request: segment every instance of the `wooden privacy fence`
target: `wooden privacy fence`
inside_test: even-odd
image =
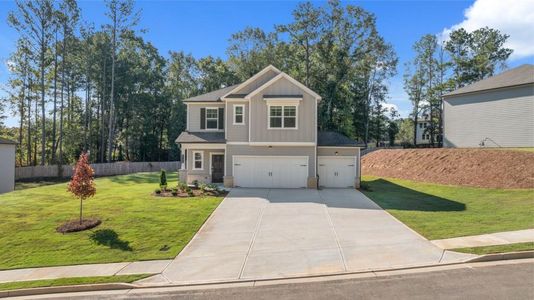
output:
[[[128,174],[139,172],[144,172],[159,171],[163,169],[170,171],[177,171],[180,167],[180,161],[170,161],[168,162],[126,162],[104,163],[99,163],[91,164],[96,176],[106,176]],[[59,177],[68,177],[72,176],[73,165],[63,165],[60,169],[60,165],[51,165],[47,166],[40,166],[18,167],[15,170],[15,180],[34,178]]]

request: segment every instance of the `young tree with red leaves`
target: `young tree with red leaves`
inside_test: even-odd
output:
[[[68,185],[68,191],[70,192],[80,199],[80,224],[82,224],[83,201],[88,198],[94,196],[96,192],[96,189],[94,181],[94,171],[89,163],[89,157],[88,153],[81,153],[78,162],[74,168],[74,172],[71,180]]]

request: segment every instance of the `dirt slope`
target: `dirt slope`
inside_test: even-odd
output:
[[[443,184],[495,188],[534,188],[534,152],[478,149],[396,149],[392,150],[379,150],[368,154],[362,157],[362,174],[384,177],[389,177]]]

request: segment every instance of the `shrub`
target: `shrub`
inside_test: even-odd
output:
[[[161,189],[158,188],[157,190],[156,188],[154,192],[157,194],[161,194]]]
[[[188,187],[186,183],[182,181],[178,180],[177,187],[176,187],[178,191],[182,192],[186,192],[186,190]]]
[[[162,169],[161,171],[160,178],[160,187],[162,190],[166,190],[167,185],[166,172],[166,171]]]
[[[371,192],[372,190],[369,184],[365,182],[361,182],[360,187],[361,190],[367,191]]]
[[[198,180],[194,180],[192,183],[197,190],[199,187],[199,181]]]

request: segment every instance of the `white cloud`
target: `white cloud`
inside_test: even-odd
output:
[[[464,11],[464,15],[465,19],[460,23],[452,26],[443,30],[442,37],[447,37],[451,31],[462,27],[469,32],[473,31],[479,28],[487,26],[491,28],[497,29],[510,36],[505,46],[514,50],[510,58],[512,60],[534,56],[534,0],[514,0],[510,1],[504,0],[476,0],[474,4]]]

